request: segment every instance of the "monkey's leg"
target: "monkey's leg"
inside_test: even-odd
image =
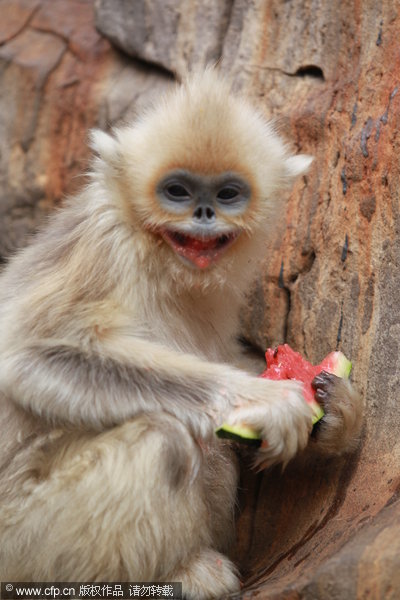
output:
[[[236,504],[239,468],[236,454],[232,449],[230,443],[215,437],[206,444],[202,443],[204,458],[204,475],[205,495],[214,549],[228,553],[232,550],[235,539],[235,526],[237,503]]]
[[[107,581],[163,581],[193,561],[193,557],[213,546],[213,521],[209,513],[208,487],[210,474],[206,472],[207,457],[182,423],[167,414],[146,415],[100,434],[63,432],[51,439],[44,440],[43,447],[32,452],[31,463],[13,480],[13,486],[2,499],[2,509],[0,517],[0,573],[3,579],[25,580],[84,581],[98,580]],[[228,487],[234,497],[232,467],[225,480],[221,468],[214,486]],[[225,526],[230,521],[225,515]]]
[[[197,600],[219,598],[228,594],[239,591],[239,582],[237,570],[230,560],[222,553],[232,549],[235,531],[234,526],[234,514],[237,484],[237,476],[236,459],[231,450],[229,445],[220,440],[216,444],[203,448],[205,460],[204,469],[204,478],[209,527],[213,542],[212,547],[208,545],[193,553],[185,563],[180,564],[176,571],[169,576],[169,580],[182,582],[184,598],[188,600]]]

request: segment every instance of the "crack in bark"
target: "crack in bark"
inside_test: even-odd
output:
[[[278,287],[284,291],[286,298],[286,313],[284,318],[283,331],[283,342],[285,343],[287,342],[289,322],[289,317],[291,309],[291,291],[289,287],[285,284],[284,279],[284,261],[282,258],[280,271],[278,279]]]
[[[30,26],[30,24],[38,11],[39,11],[41,7],[39,1],[36,6],[33,7],[31,12],[18,30],[12,35],[6,39],[2,42],[0,42],[0,47],[5,45],[9,43],[16,38],[26,29]]]
[[[293,72],[286,71],[280,67],[264,66],[254,64],[250,64],[251,68],[261,71],[272,72],[276,72],[280,74],[284,75],[288,77],[298,77],[302,78],[308,76],[316,80],[325,81],[325,77],[322,70],[319,66],[315,65],[305,65],[298,68]]]
[[[27,152],[35,136],[39,116],[43,93],[43,91],[52,74],[58,67],[67,51],[67,46],[61,51],[59,56],[52,66],[48,70],[38,77],[38,79],[35,85],[35,95],[33,103],[33,112],[32,117],[21,139],[20,145],[25,153]]]
[[[314,250],[311,250],[307,255],[307,259],[302,267],[293,275],[288,283],[285,283],[284,274],[284,260],[281,261],[281,266],[278,278],[278,287],[283,290],[286,296],[287,305],[286,308],[286,313],[284,319],[283,332],[283,342],[286,343],[288,338],[289,330],[289,319],[292,306],[292,294],[291,285],[297,280],[299,276],[310,272],[315,261],[316,257]]]

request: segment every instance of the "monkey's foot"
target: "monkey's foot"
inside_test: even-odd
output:
[[[222,554],[212,549],[207,548],[203,550],[198,554],[194,556],[187,566],[174,573],[171,580],[178,581],[182,581],[182,585],[183,597],[187,600],[210,600],[215,598],[219,598],[228,594],[239,591],[240,584],[235,567],[231,561]]]
[[[361,428],[363,408],[361,397],[352,386],[348,379],[344,379],[323,371],[313,379],[312,386],[315,391],[315,400],[323,407],[325,414],[323,418],[314,425],[313,436],[318,445],[318,449],[324,453],[331,454],[337,454],[354,449]]]

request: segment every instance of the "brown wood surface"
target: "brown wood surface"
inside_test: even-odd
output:
[[[244,597],[306,599],[400,598],[400,242],[400,135],[400,7],[398,2],[279,0],[188,0],[144,0],[132,3],[141,8],[134,14],[124,14],[129,3],[118,0],[98,0],[95,31],[93,2],[87,0],[0,0],[0,254],[3,258],[20,245],[64,195],[83,183],[77,176],[85,167],[87,129],[95,125],[105,128],[129,116],[189,67],[222,57],[221,69],[231,75],[236,85],[257,102],[298,151],[312,153],[316,158],[310,174],[296,185],[270,247],[266,249],[265,270],[258,281],[243,317],[247,334],[262,347],[286,341],[316,363],[338,345],[354,363],[353,378],[365,398],[366,417],[361,448],[352,456],[306,465],[297,460],[282,474],[279,469],[256,475],[244,468],[241,494],[242,510],[235,553],[244,575]],[[109,36],[119,49],[114,48],[102,34]]]

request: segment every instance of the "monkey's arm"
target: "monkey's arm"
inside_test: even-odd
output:
[[[303,400],[300,387],[292,382],[277,382],[258,378],[226,365],[210,363],[194,356],[173,351],[159,344],[129,336],[116,336],[108,338],[96,351],[84,352],[78,347],[48,340],[22,345],[2,356],[0,372],[0,385],[7,394],[24,407],[49,419],[99,429],[120,423],[142,412],[166,411],[177,416],[197,435],[204,436],[212,435],[215,427],[226,420],[240,421],[243,410],[248,424],[257,428],[270,444],[265,452],[273,462],[287,459],[307,443],[311,420],[309,408]]]

